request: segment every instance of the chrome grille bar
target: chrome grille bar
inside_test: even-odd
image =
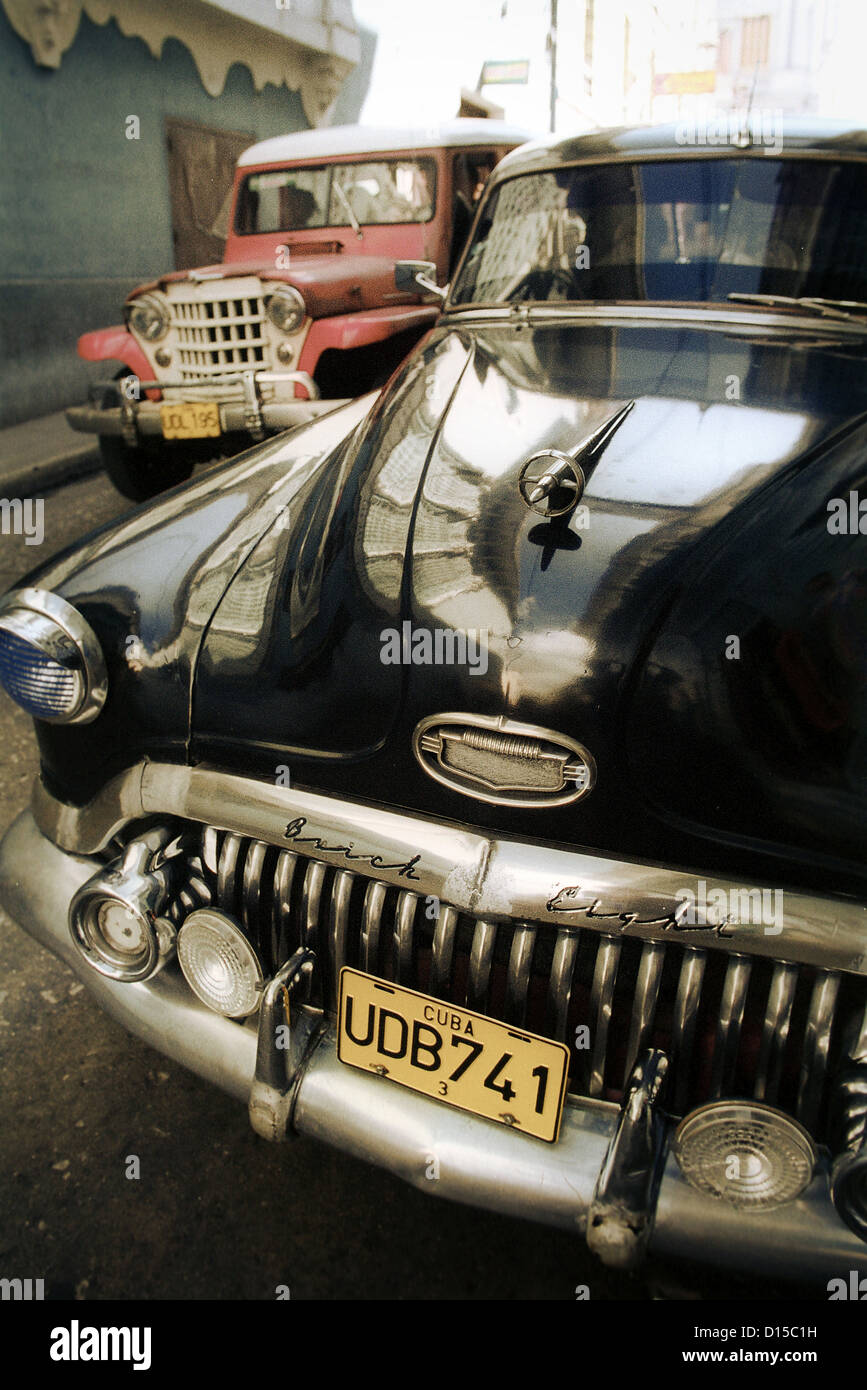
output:
[[[774,968],[769,990],[767,1006],[763,1022],[755,1091],[756,1099],[775,1105],[779,1093],[784,1059],[798,979],[798,970],[793,964],[777,963]]]
[[[298,855],[288,850],[282,850],[279,855],[275,869],[271,931],[272,945],[275,961],[281,963],[288,959],[290,952],[290,935],[293,883],[298,862]]]
[[[302,895],[302,944],[316,953],[321,949],[320,942],[321,896],[327,871],[326,866],[319,861],[309,860],[305,874]]]
[[[591,1048],[590,1073],[588,1085],[589,1094],[595,1098],[603,1095],[608,1033],[613,1009],[614,991],[623,940],[619,937],[603,936],[598,943],[590,1000],[590,1028]]]
[[[433,994],[448,997],[452,974],[455,945],[458,923],[458,913],[454,907],[440,905],[435,928],[432,948],[430,989]]]
[[[244,864],[242,884],[242,923],[248,935],[253,935],[258,923],[262,896],[263,874],[267,848],[262,842],[254,841],[248,848]]]
[[[329,907],[329,953],[332,969],[333,998],[336,1002],[338,996],[340,971],[347,962],[347,944],[349,921],[350,898],[355,878],[354,874],[345,870],[336,872],[333,882]]]
[[[631,1074],[639,1053],[649,1042],[656,1011],[666,949],[662,943],[643,943],[636,987],[636,1001],[634,1005],[627,1048],[627,1055],[623,1081],[624,1088]]]
[[[831,1025],[840,984],[840,975],[836,972],[820,972],[816,978],[811,996],[802,1052],[797,1109],[797,1118],[809,1130],[816,1124],[828,1060]]]
[[[672,1035],[672,1067],[675,1080],[674,1091],[674,1108],[677,1113],[683,1113],[687,1107],[687,1098],[691,1064],[706,964],[706,953],[694,948],[684,949],[680,970],[674,1009]]]
[[[532,959],[536,938],[536,929],[528,924],[519,924],[513,935],[507,973],[505,1015],[507,1021],[521,1026],[525,1023],[531,974]]]
[[[483,1013],[487,1006],[497,929],[494,923],[481,919],[476,924],[470,956],[467,995],[467,1006]]]
[[[359,968],[366,973],[378,974],[379,940],[387,889],[384,884],[375,880],[370,880],[366,888],[363,908],[359,955]]]
[[[740,1041],[740,1037],[751,971],[751,960],[746,956],[734,955],[728,959],[714,1047],[711,1093],[712,1097],[719,1097],[730,1088],[733,1083]]]
[[[417,895],[409,890],[403,890],[400,894],[395,915],[394,940],[394,977],[398,984],[409,985],[413,983],[412,969],[413,965],[413,947],[415,916],[418,903]]]
[[[549,982],[548,1014],[550,1035],[562,1041],[566,1040],[568,1013],[570,1005],[575,964],[578,956],[579,940],[578,935],[561,930],[557,936]]]
[[[228,834],[224,841],[220,855],[218,872],[217,893],[220,902],[227,905],[226,910],[231,912],[235,910],[236,888],[236,873],[239,857],[244,841],[240,835]]]

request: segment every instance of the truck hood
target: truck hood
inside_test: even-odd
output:
[[[292,285],[302,294],[309,315],[315,319],[340,313],[419,301],[420,295],[396,290],[394,284],[394,259],[340,252],[338,242],[326,242],[290,247],[290,265],[284,269],[275,265],[275,258],[228,263],[198,268],[194,271],[170,272],[138,288],[128,296],[127,304],[146,292],[165,289],[171,284],[186,281],[201,284],[253,274],[265,281]]]

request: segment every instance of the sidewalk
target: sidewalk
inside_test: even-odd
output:
[[[63,410],[0,430],[0,495],[7,498],[30,496],[42,492],[71,478],[100,470],[100,458],[96,437],[74,431],[67,425]]]

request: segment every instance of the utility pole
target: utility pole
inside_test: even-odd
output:
[[[548,42],[550,53],[550,128],[551,134],[555,132],[557,92],[556,86],[557,72],[557,38],[558,0],[550,0],[550,25]]]

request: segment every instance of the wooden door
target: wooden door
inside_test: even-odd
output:
[[[227,228],[225,215],[238,155],[255,141],[255,136],[250,133],[214,129],[184,120],[166,118],[166,132],[175,269],[182,270],[216,263],[222,260]]]

